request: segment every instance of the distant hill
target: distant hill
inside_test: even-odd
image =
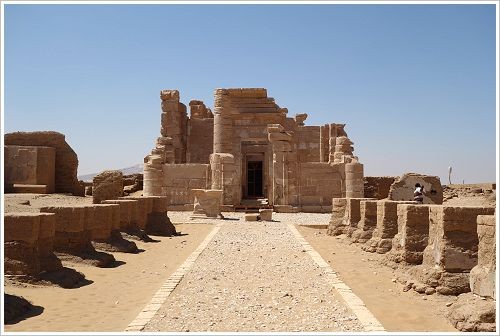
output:
[[[124,175],[127,175],[141,173],[143,172],[143,164],[138,164],[133,166],[125,168],[118,169],[116,169],[121,171]],[[94,173],[90,174],[82,175],[78,176],[79,181],[80,180],[86,181],[92,181],[92,180],[98,173]]]

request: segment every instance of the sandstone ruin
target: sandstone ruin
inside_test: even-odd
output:
[[[77,179],[78,158],[76,154],[66,141],[63,134],[51,131],[42,132],[17,132],[5,134],[4,138],[5,162],[5,192],[62,193],[70,193],[83,196],[85,187]]]
[[[195,199],[193,189],[209,189],[222,190],[222,208],[226,210],[235,209],[249,204],[248,200],[263,199],[277,211],[300,211],[330,212],[332,205],[332,197],[363,197],[363,166],[353,154],[352,142],[347,136],[343,124],[328,124],[321,126],[304,126],[307,114],[297,114],[295,118],[287,117],[288,109],[279,107],[273,98],[267,96],[267,90],[262,88],[245,88],[241,89],[215,89],[215,112],[209,111],[201,101],[191,101],[189,105],[191,114],[188,118],[186,105],[181,104],[178,90],[162,90],[160,94],[162,111],[160,136],[156,142],[156,146],[144,160],[144,196],[168,196],[169,209],[191,210]]]

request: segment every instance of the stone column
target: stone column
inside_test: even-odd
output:
[[[224,89],[215,89],[214,114],[214,153],[232,153],[232,129],[231,110],[229,98],[229,93]]]
[[[291,151],[291,143],[292,138],[291,135],[285,132],[283,126],[279,124],[270,124],[268,127],[268,137],[273,149],[273,170],[272,174],[273,186],[273,192],[271,204],[276,205],[287,205],[288,194],[288,156]]]
[[[350,198],[362,198],[364,195],[363,167],[363,164],[355,162],[350,163],[345,163],[345,197]]]

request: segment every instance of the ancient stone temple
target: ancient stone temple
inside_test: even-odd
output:
[[[267,90],[262,88],[215,89],[215,100],[213,113],[202,101],[193,100],[189,103],[190,117],[187,113],[187,106],[180,102],[179,92],[175,90],[161,90],[161,136],[157,138],[155,147],[144,161],[144,196],[168,196],[170,209],[193,209],[193,189],[221,189],[223,208],[228,210],[253,204],[268,205],[278,211],[300,211],[331,212],[332,197],[363,197],[363,166],[353,154],[353,143],[348,137],[343,124],[328,124],[320,126],[305,126],[306,114],[298,114],[293,118],[287,116],[288,110],[277,105],[274,99],[267,96]]]

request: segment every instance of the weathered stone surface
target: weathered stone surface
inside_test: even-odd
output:
[[[392,241],[398,231],[397,204],[411,204],[416,202],[391,201],[381,200],[377,202],[377,222],[376,227],[373,231],[372,237],[366,242],[362,249],[368,252],[387,253],[392,247]]]
[[[78,182],[77,177],[78,159],[76,154],[70,146],[66,143],[64,135],[60,133],[51,131],[42,131],[38,132],[17,132],[5,134],[4,139],[4,145],[27,146],[42,146],[55,148],[55,184],[54,188],[55,192],[66,193],[73,193],[75,190],[75,186]]]
[[[123,173],[120,171],[113,171],[104,171],[97,175],[93,178],[92,195],[94,204],[98,204],[105,200],[116,199],[123,195]]]
[[[244,219],[245,217],[245,221],[258,221],[259,219],[259,214],[255,213],[248,213],[250,214],[245,214]]]
[[[304,126],[307,114],[300,114],[293,118],[287,118],[288,109],[276,105],[275,99],[267,96],[267,90],[263,88],[233,88],[229,89],[216,89],[214,93],[214,109],[213,114],[200,100],[192,100],[189,104],[191,111],[189,118],[186,112],[186,106],[180,102],[178,90],[161,90],[161,134],[151,152],[144,160],[144,196],[168,196],[170,209],[187,209],[195,201],[190,189],[222,189],[222,205],[229,210],[244,205],[244,199],[261,198],[268,200],[269,205],[302,211],[331,212],[331,198],[336,197],[363,197],[363,167],[353,153],[353,143],[348,137],[343,124],[327,124],[320,126]],[[263,163],[254,180],[248,166],[248,162]]]
[[[477,263],[478,240],[477,229],[477,215],[490,215],[494,213],[494,208],[476,207],[461,207],[439,206],[432,206],[430,209],[430,224],[429,243],[424,254],[424,262],[430,266],[438,267],[446,271],[455,272],[470,271]]]
[[[222,217],[221,212],[222,190],[207,189],[192,189],[192,192],[195,198],[194,203],[193,216],[198,218],[203,217],[213,218]]]
[[[377,201],[373,200],[366,200],[360,202],[360,219],[357,225],[356,230],[352,233],[351,238],[352,242],[364,243],[370,239],[372,235],[373,231],[377,225]]]
[[[435,176],[431,176],[414,173],[407,173],[397,178],[391,186],[388,197],[390,200],[401,201],[413,201],[414,199],[415,184],[418,183],[424,186],[424,204],[443,204],[443,191],[439,177]]]
[[[496,332],[496,304],[494,300],[484,300],[471,293],[467,293],[459,295],[458,299],[455,301],[446,315],[448,319],[454,327],[463,332]]]
[[[486,297],[495,298],[496,288],[496,234],[495,215],[477,215],[477,222],[478,225],[477,230],[479,240],[478,251],[478,264],[470,271],[470,287],[472,292],[478,295]]]
[[[260,220],[265,221],[272,221],[272,216],[273,210],[271,209],[259,209],[259,216]]]
[[[56,151],[54,147],[32,146],[4,146],[4,179],[6,188],[5,192],[15,192],[13,185],[41,185],[45,186],[45,193],[53,193],[55,190],[55,161]]]
[[[344,218],[346,214],[347,200],[346,198],[332,198],[332,215],[329,224],[327,232],[328,235],[338,235],[343,234],[345,230],[346,222]]]
[[[384,176],[366,176],[363,178],[364,182],[364,197],[372,198],[380,200],[389,197],[390,188],[396,179],[396,177]]]
[[[424,205],[402,204],[397,204],[398,232],[393,239],[392,245],[392,249],[388,254],[388,258],[393,261],[399,263],[403,263],[417,265],[422,263],[424,249],[428,246],[429,232],[429,206]]]

